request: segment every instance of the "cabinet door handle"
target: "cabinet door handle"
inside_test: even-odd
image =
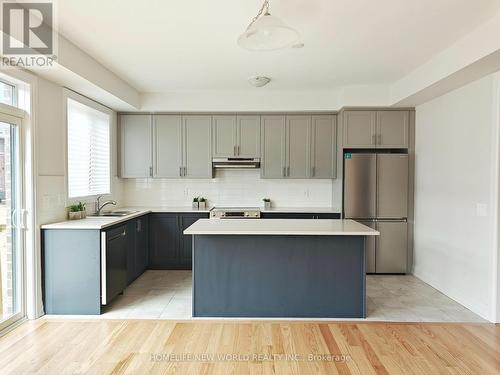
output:
[[[283,172],[282,173],[283,177],[286,177],[286,167],[283,167]]]
[[[182,167],[179,167],[179,176],[182,177]]]
[[[237,146],[233,146],[233,155],[236,156],[237,154]]]
[[[315,175],[315,168],[313,165],[312,170],[312,177],[316,176]]]
[[[238,144],[237,149],[237,154],[239,157],[240,153],[240,147]]]
[[[290,175],[290,168],[288,165],[287,170],[287,177],[291,176]]]
[[[141,219],[137,220],[136,225],[137,232],[141,232],[141,228],[142,230],[141,225],[142,227],[141,223],[141,220],[139,220]]]
[[[187,175],[187,167],[184,167],[184,175],[183,173],[184,177]]]
[[[153,177],[153,167],[151,166],[150,165],[149,172],[150,177]]]

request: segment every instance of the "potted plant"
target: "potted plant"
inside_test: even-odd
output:
[[[199,197],[198,200],[198,208],[201,209],[206,209],[206,202],[207,202],[206,198],[202,197]]]
[[[69,206],[68,207],[68,216],[69,220],[78,220],[82,218],[80,208],[78,204],[73,204]]]
[[[199,199],[198,197],[194,197],[192,203],[192,208],[195,209],[199,209]]]
[[[268,210],[269,209],[271,208],[271,202],[270,198],[263,198],[264,209]]]
[[[81,214],[81,218],[83,219],[87,217],[86,210],[86,204],[80,201],[78,204],[79,209]]]

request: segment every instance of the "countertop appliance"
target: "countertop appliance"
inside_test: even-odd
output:
[[[259,219],[261,216],[260,208],[229,207],[214,207],[210,212],[210,218],[215,219]]]
[[[409,161],[407,153],[369,152],[344,152],[344,218],[352,219],[378,230],[381,234],[376,238],[368,238],[366,244],[366,265],[367,273],[388,273],[403,274],[407,272],[408,234],[407,218],[408,214],[408,180],[409,176],[408,171]]]
[[[243,169],[251,169],[260,168],[260,158],[253,158],[231,157],[226,158],[213,158],[212,163],[213,168],[218,168],[218,169],[222,168]]]

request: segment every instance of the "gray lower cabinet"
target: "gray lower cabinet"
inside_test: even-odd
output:
[[[192,115],[194,116],[183,116],[183,144],[183,177],[192,178],[212,178],[212,149],[211,144],[212,116]]]
[[[152,131],[151,126],[152,116],[145,114],[120,114],[119,120],[120,156],[120,167],[119,172],[121,178],[143,178],[152,176]]]
[[[56,314],[95,315],[100,314],[102,304],[108,304],[132,282],[148,268],[149,232],[149,216],[145,215],[103,230],[63,229],[47,229],[42,231],[43,251],[43,267],[42,272],[44,309],[47,314]]]
[[[182,156],[182,118],[178,115],[154,115],[153,122],[153,177],[160,178],[178,178],[182,176],[183,159]]]
[[[129,285],[143,273],[148,268],[149,248],[149,215],[145,215],[131,220],[127,222],[127,285]]]
[[[153,269],[192,269],[192,237],[184,235],[182,231],[199,219],[209,217],[209,213],[153,213],[150,217],[150,240],[149,267]]]
[[[44,310],[46,314],[64,314],[95,315],[100,314],[101,308],[101,232],[97,230],[51,230],[42,230],[42,242],[43,246],[42,259],[42,274]]]
[[[336,116],[321,116],[312,116],[312,128],[311,151],[311,178],[320,179],[334,179],[337,175],[337,131]]]
[[[105,266],[105,273],[102,274],[102,303],[106,304],[111,301],[127,287],[128,283],[129,266],[128,261],[129,247],[129,243],[133,241],[135,236],[130,232],[128,223],[104,231],[105,237],[104,236],[105,246],[101,248],[101,261]]]
[[[405,110],[387,110],[375,111],[371,110],[367,111],[363,110],[346,110],[343,114],[343,147],[349,149],[370,148],[403,149],[408,148],[409,142],[409,111]]]
[[[390,221],[377,221],[376,228],[380,233],[376,240],[376,259],[375,261],[376,273],[389,273],[402,274],[407,272],[408,235],[407,230],[408,225],[406,222]]]

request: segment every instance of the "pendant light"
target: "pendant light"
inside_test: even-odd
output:
[[[271,15],[269,11],[269,0],[265,0],[261,8],[245,31],[238,39],[238,45],[243,48],[252,51],[271,51],[285,48],[291,46],[299,40],[299,33],[295,30],[287,25],[277,17]]]

